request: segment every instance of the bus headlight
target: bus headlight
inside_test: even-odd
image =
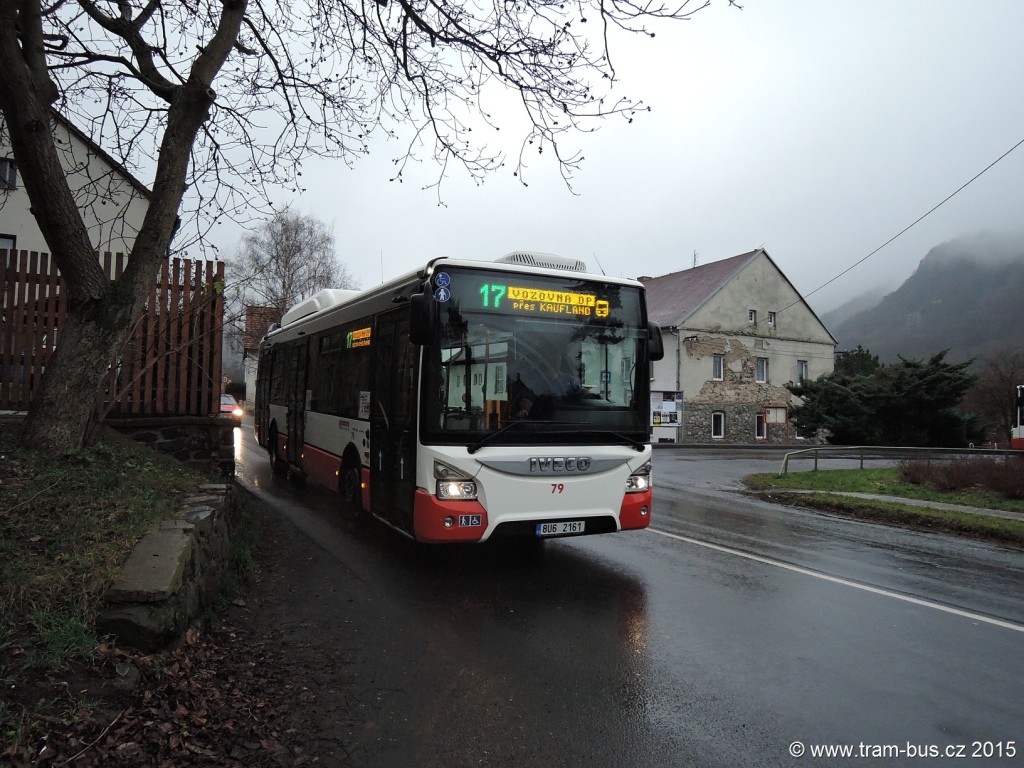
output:
[[[651,480],[652,464],[648,462],[627,478],[625,491],[627,494],[632,493],[643,493],[651,490]]]
[[[434,476],[437,481],[436,486],[436,495],[439,500],[469,500],[477,498],[477,487],[475,482],[456,469],[442,462],[434,460]]]
[[[439,480],[437,483],[437,498],[444,500],[468,500],[477,498],[477,490],[476,483],[470,480]]]

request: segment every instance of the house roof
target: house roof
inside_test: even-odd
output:
[[[649,319],[663,327],[677,327],[681,325],[751,262],[762,257],[768,261],[782,279],[793,291],[805,309],[810,313],[833,342],[838,343],[814,311],[764,249],[759,249],[722,260],[654,278],[640,277],[646,289],[648,314]]]
[[[699,308],[739,271],[764,251],[760,249],[743,254],[658,277],[640,279],[645,286],[649,319],[665,327],[675,326]]]
[[[149,188],[128,171],[126,167],[114,158],[99,145],[67,118],[55,109],[51,109],[51,114],[56,121],[82,142],[94,153],[115,169],[147,200],[151,198],[152,192]]]

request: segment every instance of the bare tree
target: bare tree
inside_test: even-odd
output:
[[[521,174],[526,151],[548,152],[569,179],[582,158],[563,147],[564,136],[612,114],[630,118],[643,104],[617,96],[609,41],[623,31],[653,36],[647,25],[655,20],[687,19],[711,0],[679,0],[674,6],[628,0],[579,0],[573,4],[533,0],[478,4],[384,0],[360,5],[342,1],[224,0],[216,4],[131,0],[72,0],[44,5],[38,0],[0,0],[0,102],[12,148],[35,216],[67,285],[67,322],[24,426],[23,440],[46,450],[77,448],[87,434],[93,391],[144,304],[147,289],[173,242],[179,247],[200,242],[213,221],[225,214],[252,215],[268,197],[268,184],[298,189],[303,157],[355,158],[369,152],[371,138],[410,129],[412,138],[395,160],[397,179],[418,151],[440,163],[439,180],[453,163],[477,177],[502,166],[504,157],[488,149],[488,130],[498,130],[484,105],[502,91],[514,94],[526,127],[514,172]],[[123,275],[113,283],[100,267],[79,207],[62,170],[52,128],[53,110],[70,120],[118,162],[150,180],[150,202]]]
[[[1016,387],[1024,383],[1024,352],[1007,350],[991,356],[982,361],[978,368],[978,379],[965,396],[965,406],[978,416],[983,430],[1009,445],[1012,427],[1015,423],[1016,411]]]
[[[297,213],[287,208],[273,216],[243,238],[235,258],[231,262],[232,300],[242,306],[272,307],[283,312],[301,300],[324,288],[357,288],[356,282],[337,256],[334,234],[325,223],[314,217]]]
[[[228,314],[225,320],[225,337],[235,352],[239,352],[245,340],[247,307],[272,308],[279,316],[301,300],[325,288],[353,289],[359,287],[348,269],[338,258],[334,234],[325,223],[312,216],[300,214],[286,208],[265,221],[243,238],[235,256],[229,263]]]

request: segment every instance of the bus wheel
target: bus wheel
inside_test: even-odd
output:
[[[269,434],[268,449],[269,458],[273,474],[280,476],[286,475],[288,471],[287,463],[278,455],[278,436],[276,428],[272,427]]]
[[[364,512],[362,508],[362,500],[360,468],[356,465],[350,463],[343,466],[340,475],[340,492],[344,501],[352,510],[357,521],[364,519]]]

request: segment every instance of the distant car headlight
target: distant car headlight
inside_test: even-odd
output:
[[[243,416],[244,412],[242,408],[237,406],[233,409],[232,414],[234,416],[240,418]]]
[[[634,493],[643,493],[651,490],[651,482],[652,464],[649,462],[632,474],[627,478],[625,491],[627,494]]]

